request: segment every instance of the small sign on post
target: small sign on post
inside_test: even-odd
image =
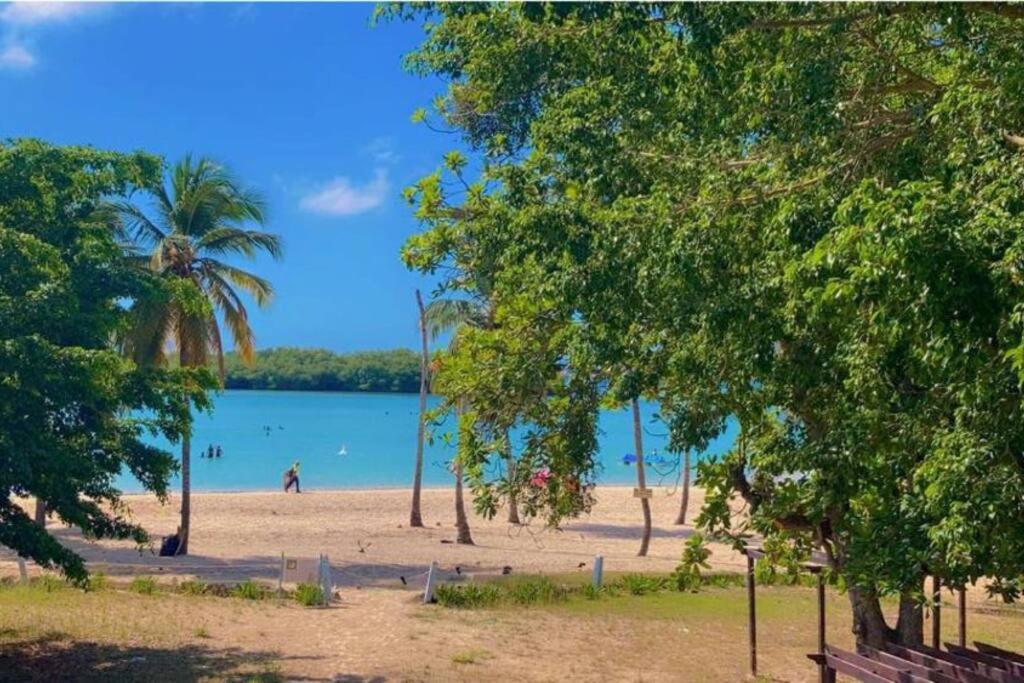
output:
[[[434,586],[436,577],[437,561],[432,561],[428,570],[426,582],[423,599],[423,604],[429,604],[434,602]]]
[[[592,581],[593,587],[596,589],[601,589],[603,578],[603,556],[597,555],[594,559]]]
[[[329,561],[327,555],[322,554],[315,558],[288,558],[282,552],[278,585],[279,592],[283,591],[285,583],[296,585],[301,584],[310,584],[321,588],[323,605],[329,604],[333,589],[333,584],[331,578]]]
[[[642,489],[638,488],[633,488],[633,497],[640,499],[649,499],[653,497],[653,490],[646,488]]]

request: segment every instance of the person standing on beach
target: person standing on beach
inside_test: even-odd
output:
[[[287,493],[292,485],[294,484],[297,493],[301,493],[301,490],[299,480],[299,471],[300,465],[299,461],[295,461],[289,470],[286,471],[284,477],[285,484],[284,485],[284,491]]]

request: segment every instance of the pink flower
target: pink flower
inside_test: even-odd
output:
[[[546,486],[552,475],[549,469],[545,468],[537,471],[533,474],[530,480],[530,484],[535,487],[542,488]]]

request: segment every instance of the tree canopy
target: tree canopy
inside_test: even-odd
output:
[[[149,155],[109,153],[82,147],[54,147],[38,141],[22,140],[0,144],[0,542],[43,566],[59,569],[75,581],[85,579],[83,560],[35,524],[11,496],[37,496],[65,523],[79,528],[89,537],[131,538],[143,544],[146,532],[131,520],[113,481],[124,468],[158,496],[166,496],[169,477],[176,465],[171,455],[144,442],[144,436],[158,433],[175,442],[190,427],[190,407],[207,408],[206,393],[214,378],[208,371],[140,368],[117,351],[112,341],[128,331],[127,303],[141,298],[181,301],[198,308],[204,305],[197,292],[187,287],[172,288],[134,265],[117,239],[103,207],[110,196],[123,196],[159,177],[161,161]]]
[[[698,478],[709,494],[698,524],[741,545],[755,535],[771,548],[802,554],[816,544],[849,589],[859,639],[920,641],[923,576],[930,573],[955,586],[987,576],[1010,598],[1024,570],[1024,434],[1024,261],[1024,8],[1015,5],[663,4],[567,4],[394,6],[381,14],[424,19],[425,41],[408,59],[409,69],[448,80],[433,109],[416,116],[459,131],[478,162],[454,153],[407,194],[425,228],[405,246],[407,264],[443,276],[442,290],[470,291],[481,277],[492,283],[496,327],[465,334],[442,370],[437,386],[464,396],[494,424],[529,424],[535,436],[526,461],[551,473],[543,487],[524,482],[526,492],[553,521],[586,508],[593,465],[595,414],[602,395],[619,400],[645,394],[661,403],[675,448],[702,447],[735,416],[741,435],[731,453],[702,465]],[[494,450],[484,439],[459,441],[485,508],[501,495],[501,483],[486,481],[481,463]],[[877,599],[884,594],[901,596],[900,617],[893,629],[886,624]]]

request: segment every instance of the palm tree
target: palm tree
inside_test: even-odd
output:
[[[490,329],[494,327],[494,315],[493,304],[484,294],[472,299],[436,299],[427,306],[424,315],[426,323],[425,329],[429,329],[431,335],[434,340],[444,332],[454,331],[463,326],[481,329]],[[501,441],[503,445],[503,457],[505,461],[507,476],[511,485],[514,479],[516,463],[511,451],[511,443],[507,433]],[[521,524],[513,486],[509,486],[509,498],[508,523]],[[486,286],[478,289],[486,293]],[[457,338],[453,338],[452,344],[456,343]],[[461,485],[457,493],[461,494]]]
[[[422,351],[420,363],[421,375],[419,398],[419,419],[417,431],[417,447],[414,473],[413,494],[410,521],[410,527],[424,527],[421,512],[421,497],[424,443],[425,436],[426,402],[428,387],[429,355],[426,314],[420,292],[418,288],[415,293],[419,314],[419,324],[421,336]]]
[[[124,344],[125,352],[139,363],[166,364],[168,347],[173,346],[181,367],[207,367],[215,360],[223,383],[224,370],[222,337],[218,317],[222,319],[240,356],[250,363],[254,352],[254,337],[240,292],[246,293],[261,307],[271,302],[273,291],[269,281],[221,260],[227,257],[255,258],[261,251],[279,259],[282,245],[277,235],[246,227],[252,224],[263,226],[265,219],[263,199],[255,192],[240,185],[223,167],[208,159],[186,156],[173,168],[168,189],[160,184],[149,189],[153,199],[152,218],[141,208],[127,201],[111,205],[120,231],[139,250],[145,250],[147,267],[165,277],[190,281],[210,304],[208,310],[184,305],[178,300],[139,300],[132,305],[135,325]],[[190,433],[182,438],[181,457],[182,497],[177,554],[188,554],[190,518]]]
[[[634,440],[636,452],[637,479],[644,520],[644,526],[641,546],[638,552],[638,556],[646,556],[648,550],[652,528],[651,512],[649,498],[643,497],[646,493],[646,483],[642,439],[642,433],[639,404],[638,399],[632,399],[632,411]]]

